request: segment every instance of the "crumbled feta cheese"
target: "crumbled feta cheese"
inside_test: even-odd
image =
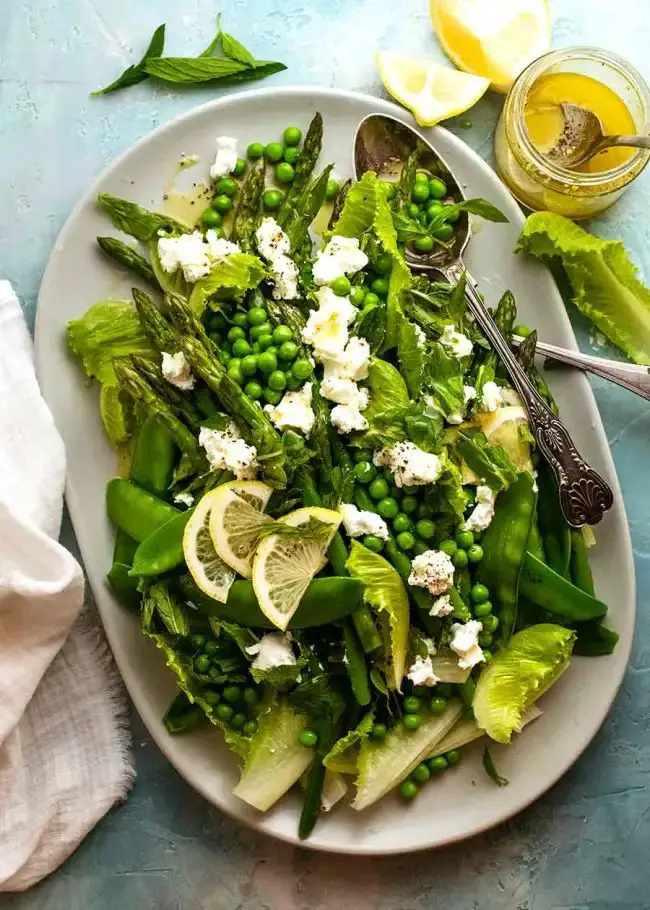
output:
[[[356,317],[357,311],[347,298],[338,296],[332,292],[330,288],[325,287],[318,290],[319,309],[311,311],[302,334],[302,340],[313,347],[316,359],[320,361],[341,360],[344,356],[349,337],[348,327]]]
[[[367,378],[369,370],[370,356],[370,348],[367,340],[356,336],[352,336],[340,356],[336,359],[327,359],[322,362],[325,370],[324,375],[326,379],[333,378],[349,379],[356,382]]]
[[[278,256],[270,263],[272,272],[271,280],[274,286],[272,293],[275,300],[292,300],[298,298],[299,294],[298,289],[298,283],[299,271],[297,265],[291,257],[287,256]]]
[[[232,254],[241,252],[241,247],[237,244],[226,239],[218,236],[215,230],[208,230],[206,234],[206,240],[209,250],[209,255],[216,261],[222,260]]]
[[[194,497],[191,493],[187,492],[180,492],[174,496],[174,503],[186,506],[187,508],[191,508],[194,503]]]
[[[306,383],[300,390],[287,392],[276,406],[266,405],[263,409],[269,416],[273,424],[281,431],[287,428],[298,429],[308,438],[315,422],[315,416],[312,407],[312,383]]]
[[[414,686],[424,686],[433,687],[440,681],[433,671],[432,661],[430,656],[424,659],[420,656],[417,656],[415,662],[412,664],[407,673],[407,678],[412,682]]]
[[[162,268],[169,273],[173,273],[180,267],[187,282],[195,282],[209,273],[212,265],[209,249],[202,236],[197,230],[190,234],[184,234],[177,237],[160,237],[158,244],[158,252]]]
[[[231,173],[234,169],[237,163],[237,142],[236,138],[225,136],[221,136],[216,138],[217,150],[215,160],[210,169],[210,177],[215,180]]]
[[[481,621],[472,620],[464,624],[454,623],[451,628],[453,635],[450,645],[451,649],[459,656],[458,665],[461,669],[468,669],[473,667],[484,660],[484,654],[478,643],[478,637],[483,627]]]
[[[323,251],[319,251],[313,267],[313,275],[316,285],[327,285],[332,283],[336,278],[357,273],[368,264],[368,257],[359,247],[359,239],[335,235],[329,241]]]
[[[352,405],[336,405],[330,413],[330,419],[332,424],[340,434],[348,434],[354,431],[365,431],[369,426],[368,422],[360,411]]]
[[[496,495],[492,489],[485,485],[478,485],[476,492],[476,505],[465,524],[465,529],[476,532],[483,532],[488,528],[495,514],[495,505]]]
[[[255,658],[252,662],[252,668],[262,670],[268,670],[278,666],[295,665],[297,661],[291,645],[292,637],[290,633],[271,632],[264,635],[256,644],[246,647],[246,652]]]
[[[425,452],[411,442],[402,442],[375,452],[373,459],[375,465],[388,467],[394,475],[395,483],[398,487],[432,484],[440,477],[444,467],[442,459],[434,454]]]
[[[434,550],[428,550],[414,558],[411,564],[411,571],[408,581],[409,585],[427,588],[431,594],[436,595],[444,594],[453,585],[454,573],[455,569],[450,557],[445,552]]]
[[[444,327],[443,333],[439,340],[442,345],[449,350],[449,352],[459,359],[471,355],[473,350],[473,344],[469,338],[456,330],[452,324],[449,324]]]
[[[273,217],[265,217],[256,232],[257,249],[262,257],[269,261],[281,255],[288,255],[290,252],[290,239]]]
[[[360,391],[356,383],[349,379],[334,377],[325,377],[320,386],[320,391],[323,397],[338,404],[353,404],[358,405],[360,398]]]
[[[271,265],[271,280],[273,284],[273,298],[289,300],[298,298],[298,283],[299,271],[293,259],[288,255],[290,248],[290,239],[273,218],[266,217],[256,232],[256,237],[259,254]]]
[[[413,323],[413,329],[414,327],[417,342],[417,346],[421,349],[425,347],[426,341],[427,340],[425,332],[421,328],[421,327]]]
[[[172,355],[166,352],[162,352],[162,372],[164,377],[170,384],[183,391],[189,391],[195,388],[195,379],[192,373],[183,351],[180,351]]]
[[[247,444],[241,437],[235,423],[231,424],[225,431],[214,430],[206,427],[201,427],[199,435],[199,443],[205,450],[211,470],[227,469],[239,479],[251,479],[255,477],[258,467],[256,458],[257,452],[256,448]]]
[[[481,392],[481,410],[487,412],[493,412],[499,409],[504,404],[500,387],[493,381],[488,381],[483,386]]]
[[[385,541],[389,540],[389,532],[385,521],[376,513],[369,511],[360,510],[353,504],[343,503],[340,510],[343,516],[343,523],[347,534],[351,537],[357,537],[369,534],[375,535]]]
[[[449,414],[446,419],[448,424],[455,425],[461,424],[465,418],[465,411],[454,411]],[[464,391],[465,409],[471,400],[475,399],[477,394],[474,386],[464,385]]]
[[[435,616],[442,617],[450,615],[453,611],[453,607],[451,604],[449,595],[442,595],[435,600],[429,612],[429,616]]]

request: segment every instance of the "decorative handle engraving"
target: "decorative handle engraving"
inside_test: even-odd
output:
[[[473,278],[465,271],[467,279],[466,291],[469,307],[477,322],[505,365],[516,389],[522,398],[530,419],[531,430],[540,450],[548,462],[557,480],[562,511],[569,525],[576,527],[586,524],[597,524],[613,503],[613,494],[605,480],[585,462],[576,449],[565,426],[554,414],[539,395],[503,337],[479,295]],[[455,269],[447,271],[448,279],[457,280],[462,273]]]

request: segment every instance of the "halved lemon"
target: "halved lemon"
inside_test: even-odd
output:
[[[273,520],[263,512],[272,493],[272,488],[258,481],[232,481],[219,487],[211,493],[210,533],[215,551],[227,565],[246,578],[250,578],[252,557],[258,542],[260,529]]]
[[[490,444],[502,446],[511,459],[517,470],[532,472],[533,468],[530,453],[530,444],[522,430],[528,423],[528,417],[524,407],[517,405],[511,405],[500,408],[493,412],[479,412],[476,419]]]
[[[214,493],[208,493],[198,503],[191,518],[185,528],[183,539],[183,549],[185,560],[191,575],[198,587],[207,595],[222,603],[226,603],[229,590],[235,578],[235,571],[222,560],[215,550],[210,532],[210,515]]]
[[[285,537],[280,534],[271,534],[262,540],[255,553],[252,569],[252,582],[261,610],[274,625],[284,631],[313,577],[326,564],[326,551],[342,520],[340,512],[322,508],[310,507],[299,509],[283,517],[281,522],[304,531],[304,537]],[[327,534],[316,542],[309,533],[322,528],[323,524],[331,526]]]
[[[550,46],[551,24],[548,0],[436,0],[430,0],[430,12],[434,30],[447,56],[463,71],[488,79],[492,89],[505,93],[528,64],[547,51]]]
[[[423,60],[414,59],[387,52],[377,52],[376,59],[380,77],[387,91],[398,101],[412,112],[418,124],[422,126],[432,126],[441,121],[465,112],[477,102],[489,87],[489,80],[484,78],[459,72],[451,68]]]

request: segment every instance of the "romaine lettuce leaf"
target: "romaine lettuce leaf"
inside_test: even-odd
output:
[[[447,352],[440,342],[435,342],[427,348],[426,373],[425,382],[439,404],[446,417],[453,413],[464,413],[465,409],[464,378],[464,366],[460,359]]]
[[[554,683],[568,666],[576,635],[574,631],[554,624],[545,623],[532,626],[513,635],[507,645],[496,653],[492,661],[482,672],[478,680],[472,707],[478,725],[493,739],[501,743],[509,743],[513,732],[520,730],[524,714],[543,692]]]
[[[402,581],[396,570],[381,556],[372,552],[357,541],[353,539],[346,567],[352,576],[359,579],[364,584],[364,598],[379,614],[385,629],[389,652],[390,670],[389,684],[393,689],[400,690],[408,645],[409,623],[409,606],[408,597]]]
[[[328,770],[325,773],[321,799],[321,808],[324,812],[328,812],[342,799],[346,796],[348,789],[345,779],[341,774]]]
[[[323,763],[328,770],[342,774],[356,774],[360,744],[367,738],[374,723],[374,712],[370,711],[362,719],[357,726],[336,742],[324,758]]]
[[[517,471],[510,458],[502,446],[490,445],[482,431],[474,427],[463,427],[462,429],[450,431],[449,435],[452,440],[453,447],[461,459],[480,480],[496,492],[504,489],[511,485],[517,478]]]
[[[340,215],[333,228],[332,233],[340,236],[361,238],[363,234],[371,228],[375,217],[377,193],[377,178],[375,172],[367,171],[358,182],[352,184],[348,192]]]
[[[650,290],[639,281],[636,268],[630,260],[621,241],[606,240],[591,235],[568,218],[548,212],[540,212],[528,216],[516,249],[546,260],[560,260],[572,287],[575,305],[606,337],[637,363],[646,364],[650,362]]]
[[[400,322],[398,341],[398,356],[401,374],[405,381],[410,397],[414,399],[419,397],[422,384],[423,362],[424,349],[420,342],[421,332],[411,321],[404,319]]]
[[[233,253],[224,259],[218,262],[207,276],[194,284],[189,301],[190,307],[195,314],[200,316],[205,308],[208,298],[223,288],[232,289],[242,293],[250,289],[256,288],[267,275],[267,270],[260,259],[256,256],[245,253]]]
[[[363,413],[369,425],[368,430],[356,435],[351,441],[353,445],[361,447],[379,447],[390,443],[392,439],[386,424],[378,423],[376,418],[383,413],[389,414],[392,410],[408,408],[410,401],[406,385],[399,371],[384,359],[372,358],[367,381],[370,394],[370,400],[367,408]]]
[[[474,718],[461,718],[445,737],[437,743],[434,752],[426,757],[434,757],[462,747],[486,735],[485,731],[479,728]],[[515,732],[519,732],[528,724],[543,714],[534,704],[522,716],[520,728]]]

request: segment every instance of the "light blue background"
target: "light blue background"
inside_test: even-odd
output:
[[[200,799],[175,773],[134,717],[134,749],[139,778],[126,804],[110,813],[57,874],[25,895],[0,897],[2,910],[149,910],[386,910],[398,907],[408,910],[639,910],[650,907],[650,720],[650,620],[646,614],[650,584],[650,531],[648,483],[650,410],[643,400],[597,381],[595,389],[624,491],[635,553],[640,606],[634,652],[621,694],[603,730],[569,774],[545,797],[513,821],[478,839],[436,852],[381,860],[336,858],[287,847],[242,828]],[[13,280],[32,322],[40,277],[56,236],[77,199],[109,161],[158,124],[216,94],[211,88],[183,91],[145,85],[105,98],[89,99],[89,91],[108,82],[140,56],[155,26],[168,22],[168,53],[197,53],[211,38],[216,7],[207,0],[109,0],[0,0],[0,276]],[[443,60],[430,28],[426,0],[222,0],[226,27],[263,58],[284,60],[290,68],[265,84],[322,84],[382,94],[372,58],[377,47]],[[593,43],[621,53],[650,77],[647,55],[650,32],[650,6],[637,0],[552,0],[554,47]],[[622,237],[645,278],[650,281],[650,169],[612,211],[591,226],[602,236]],[[502,98],[489,94],[470,114],[470,131],[451,124],[483,157],[492,158],[492,135]],[[575,317],[580,344],[589,351],[593,333]]]

